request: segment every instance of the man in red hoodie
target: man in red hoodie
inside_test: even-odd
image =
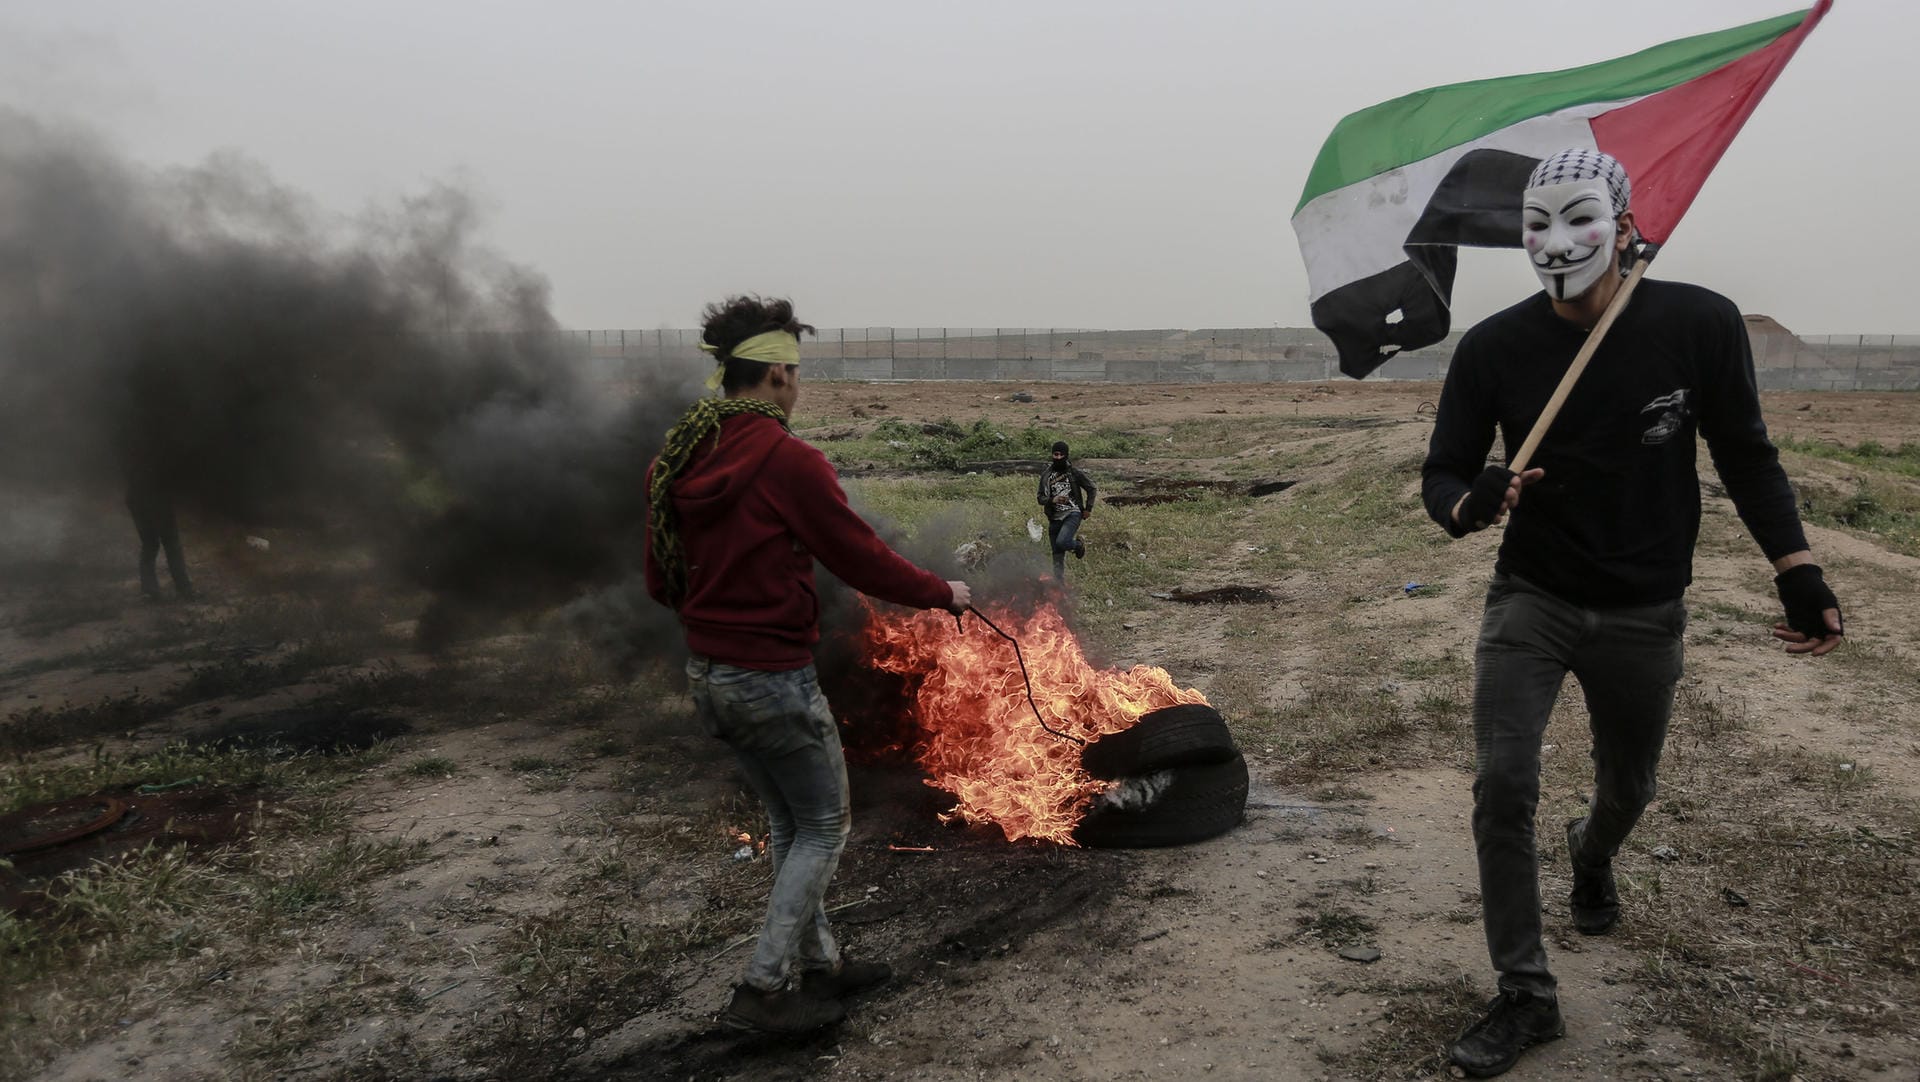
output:
[[[725,396],[698,400],[670,432],[648,472],[649,510],[646,573],[649,593],[678,612],[692,657],[686,667],[697,715],[709,734],[727,742],[769,815],[775,880],[758,945],[722,1019],[731,1026],[777,1033],[805,1033],[844,1018],[843,999],[891,977],[887,965],[843,959],[828,926],[823,899],[850,831],[847,776],[837,725],[818,686],[811,650],[819,637],[814,560],[860,592],[902,605],[962,611],[971,601],[967,583],[943,580],[894,553],[849,506],[834,470],[821,453],[791,433],[787,420],[799,394],[798,334],[814,328],[795,321],[789,301],[737,296],[705,309],[702,347],[721,364],[710,384]]]

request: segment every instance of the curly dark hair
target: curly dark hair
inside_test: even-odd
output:
[[[763,298],[756,295],[738,295],[706,306],[702,313],[702,340],[716,349],[715,356],[726,364],[721,387],[729,394],[761,384],[772,365],[765,362],[735,359],[729,354],[732,348],[755,335],[780,330],[796,335],[816,332],[814,327],[794,319],[792,302],[783,298]]]

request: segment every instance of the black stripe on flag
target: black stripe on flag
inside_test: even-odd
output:
[[[1450,329],[1451,291],[1457,266],[1457,246],[1518,247],[1522,227],[1520,194],[1539,158],[1493,149],[1477,149],[1463,156],[1440,182],[1403,244],[1409,261],[1329,292],[1311,307],[1314,325],[1331,337],[1339,352],[1342,373],[1361,379],[1403,350],[1414,350],[1443,340]]]

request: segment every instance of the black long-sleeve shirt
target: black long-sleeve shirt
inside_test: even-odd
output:
[[[1567,399],[1530,465],[1545,469],[1542,479],[1526,487],[1508,522],[1496,566],[1569,601],[1595,608],[1645,604],[1681,597],[1689,583],[1701,512],[1694,433],[1705,436],[1716,469],[1746,526],[1769,560],[1807,547],[1794,497],[1762,420],[1747,332],[1734,303],[1698,286],[1649,279],[1641,282]],[[1456,537],[1462,534],[1450,512],[1483,468],[1497,426],[1510,462],[1588,333],[1555,315],[1544,291],[1480,322],[1461,339],[1445,382],[1422,478],[1427,512]]]

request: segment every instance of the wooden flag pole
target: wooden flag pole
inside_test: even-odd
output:
[[[1641,255],[1560,381],[1517,453],[1506,467],[1515,473],[1523,472],[1601,342],[1644,274],[1652,259],[1652,250]]]

